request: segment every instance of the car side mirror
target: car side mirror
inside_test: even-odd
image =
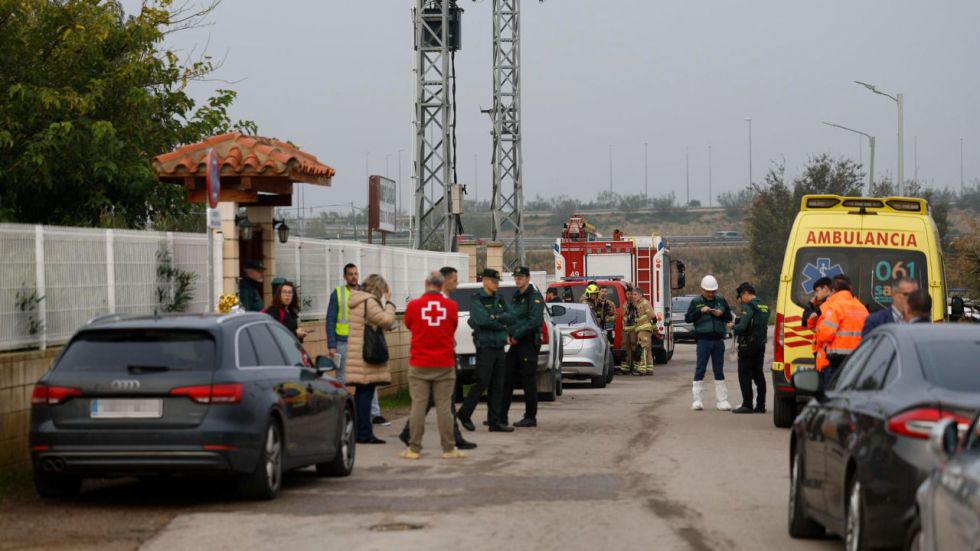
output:
[[[929,450],[936,456],[942,459],[947,459],[953,456],[957,451],[959,440],[959,428],[956,419],[946,418],[936,423],[930,432],[929,439]]]
[[[811,396],[821,400],[825,397],[823,383],[823,378],[820,372],[811,369],[799,370],[795,372],[791,380],[792,385],[798,395]]]
[[[559,317],[563,316],[567,313],[567,309],[563,306],[559,305],[553,305],[549,307],[549,314],[553,317]]]
[[[327,356],[321,355],[316,357],[315,366],[318,376],[322,375],[327,372],[332,371],[336,371],[337,367],[333,360]]]

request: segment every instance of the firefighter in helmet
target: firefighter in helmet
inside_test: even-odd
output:
[[[653,337],[656,330],[654,323],[655,316],[652,305],[644,296],[641,287],[635,287],[634,291],[636,298],[635,302],[637,311],[636,323],[635,327],[638,337],[639,344],[641,348],[641,355],[639,363],[636,365],[635,374],[640,375],[653,375],[653,362],[652,351]]]
[[[626,292],[628,300],[623,311],[623,334],[622,345],[625,352],[625,357],[622,363],[617,368],[618,372],[624,374],[636,374],[636,350],[638,346],[638,334],[636,330],[637,320],[639,313],[637,307],[635,290],[631,289]]]

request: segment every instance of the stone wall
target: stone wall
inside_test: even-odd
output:
[[[48,369],[60,351],[59,347],[41,351],[14,352],[0,354],[0,470],[15,465],[26,465],[29,459],[27,438],[29,433],[30,401],[33,386]],[[409,334],[401,325],[399,315],[399,327],[387,335],[391,358],[392,384],[379,390],[382,395],[394,394],[407,386]],[[324,321],[305,322],[302,326],[316,330],[303,342],[307,352],[314,357],[326,353],[326,338]]]

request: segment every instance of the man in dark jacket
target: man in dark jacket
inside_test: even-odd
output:
[[[930,295],[923,288],[910,293],[907,298],[907,303],[905,319],[907,323],[932,323],[932,300]]]
[[[514,271],[513,275],[517,290],[511,301],[511,309],[515,322],[508,328],[510,348],[506,356],[506,367],[505,394],[502,410],[502,423],[506,426],[515,383],[519,382],[523,390],[525,405],[524,417],[512,426],[517,427],[536,427],[537,399],[537,378],[538,356],[541,346],[541,339],[544,309],[544,298],[530,282],[530,271],[528,267],[521,266]]]
[[[817,279],[813,286],[813,295],[803,311],[801,328],[813,330],[816,325],[816,321],[819,317],[821,313],[821,306],[831,294],[831,280],[828,276]]]
[[[719,287],[715,277],[707,274],[701,281],[702,294],[691,301],[684,321],[693,324],[693,335],[696,341],[696,368],[692,390],[693,397],[692,410],[698,411],[703,410],[703,383],[709,359],[711,360],[715,382],[716,405],[719,410],[726,411],[732,409],[728,399],[728,392],[724,380],[723,364],[725,347],[724,341],[727,331],[727,323],[732,321],[733,317],[727,301],[716,293]]]
[[[513,432],[513,427],[504,424],[503,408],[505,373],[505,354],[504,349],[508,340],[508,327],[513,321],[509,305],[498,293],[500,275],[498,271],[490,268],[483,271],[483,289],[473,294],[470,301],[470,315],[468,323],[473,330],[474,345],[476,349],[475,381],[458,412],[457,418],[462,426],[470,431],[476,430],[471,417],[483,393],[487,390],[488,402],[488,416],[487,421],[491,432]]]
[[[892,302],[889,308],[884,308],[868,316],[865,321],[862,331],[862,339],[866,336],[873,330],[879,326],[894,323],[905,323],[909,296],[912,293],[918,290],[918,284],[914,281],[907,279],[900,279],[891,286],[891,294]]]
[[[763,368],[769,316],[769,307],[761,302],[757,297],[755,288],[749,282],[743,282],[736,290],[737,298],[743,305],[743,313],[733,328],[733,333],[736,337],[738,345],[738,375],[742,399],[741,406],[732,411],[737,414],[756,413],[765,413],[766,393],[766,385]],[[757,398],[753,409],[753,382],[755,383]]]
[[[243,308],[247,311],[261,311],[265,306],[263,295],[264,267],[260,260],[250,260],[245,264],[244,277],[240,279],[239,286],[239,300]]]

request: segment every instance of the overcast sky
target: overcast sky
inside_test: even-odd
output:
[[[691,199],[708,200],[708,146],[712,147],[713,194],[743,188],[748,180],[748,117],[752,118],[754,178],[759,181],[775,159],[785,159],[789,174],[796,175],[809,154],[825,152],[859,158],[859,137],[821,124],[821,120],[836,122],[877,136],[876,175],[894,177],[897,170],[896,104],[851,82],[865,80],[890,93],[905,93],[906,178],[914,178],[916,139],[919,179],[940,188],[960,186],[960,138],[964,138],[966,182],[980,176],[980,2],[969,0],[688,1],[676,0],[524,0],[522,7],[523,143],[525,198],[566,194],[586,199],[609,187],[609,148],[612,144],[612,186],[620,194],[644,192],[644,142],[649,142],[649,194],[675,193],[685,199],[685,148],[689,148]],[[207,27],[171,36],[168,46],[186,51],[204,47],[226,61],[216,77],[240,83],[198,83],[192,91],[201,100],[215,87],[228,86],[240,92],[232,116],[257,121],[260,134],[291,140],[338,170],[331,189],[304,185],[306,206],[366,201],[365,157],[368,153],[370,173],[385,174],[398,177],[398,150],[402,148],[402,181],[409,182],[413,148],[414,58],[410,0],[224,0]],[[458,170],[461,182],[469,185],[470,197],[489,198],[490,120],[479,109],[491,105],[491,0],[459,1],[464,10],[462,50],[457,54],[458,100]],[[131,10],[139,1],[123,0]],[[862,160],[869,161],[866,141]]]

